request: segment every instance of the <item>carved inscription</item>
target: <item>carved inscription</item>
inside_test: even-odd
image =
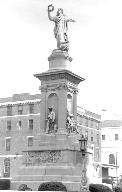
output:
[[[61,153],[60,149],[59,151],[52,150],[54,151],[36,151],[38,152],[33,151],[29,152],[25,152],[24,158],[23,160],[23,164],[25,164],[27,166],[39,166],[45,163],[55,163],[60,162],[61,158]]]

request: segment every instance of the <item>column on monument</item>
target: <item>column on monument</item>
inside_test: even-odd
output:
[[[73,109],[74,119],[77,120],[77,90],[74,90],[73,93]]]
[[[67,133],[66,126],[67,109],[67,91],[65,89],[61,89],[58,91],[59,97],[59,101],[58,116],[58,132],[63,134],[64,132],[64,134]]]
[[[40,129],[40,133],[42,133],[46,131],[46,117],[47,119],[46,114],[46,91],[41,91],[41,102],[40,115],[40,127],[41,125]]]
[[[67,95],[67,110],[69,114],[74,114],[73,111],[73,94],[70,92],[68,92]]]

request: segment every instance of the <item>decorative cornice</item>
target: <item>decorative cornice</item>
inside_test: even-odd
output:
[[[66,90],[68,92],[76,94],[78,93],[78,89],[76,87],[69,85],[65,83],[60,83],[58,84],[54,84],[50,86],[51,85],[44,85],[40,86],[41,93],[42,92],[54,91],[59,90]]]
[[[55,80],[64,79],[71,82],[76,85],[77,85],[82,81],[86,80],[85,79],[75,74],[68,70],[64,70],[66,69],[62,70],[59,70],[49,71],[39,74],[37,74],[33,75],[41,81],[50,81]]]

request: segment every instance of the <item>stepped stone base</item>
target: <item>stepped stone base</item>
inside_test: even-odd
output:
[[[83,167],[83,158],[82,154],[79,150],[78,136],[77,135],[73,135],[71,136],[58,134],[56,135],[51,135],[41,134],[36,136],[36,138],[34,142],[34,146],[32,148],[24,150],[23,153],[23,160],[22,165],[19,169],[17,175],[12,179],[12,183],[11,188],[14,189],[18,189],[19,185],[22,184],[26,184],[33,190],[38,190],[39,185],[44,182],[48,182],[52,181],[56,182],[61,182],[67,187],[68,191],[80,191],[81,185],[81,178]]]
[[[22,184],[26,184],[31,188],[34,190],[38,190],[39,185],[44,182],[48,182],[52,181],[56,182],[61,182],[66,186],[69,191],[78,191],[80,190],[81,182],[81,166],[76,166],[76,167],[72,165],[51,165],[48,164],[44,165],[40,166],[42,167],[36,166],[27,166],[29,167],[22,166],[19,170],[18,176],[17,174],[16,177],[12,179],[12,186],[11,184],[12,189],[18,189],[19,185]]]

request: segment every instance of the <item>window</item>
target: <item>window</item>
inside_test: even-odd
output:
[[[115,140],[118,140],[119,139],[118,134],[115,134]]]
[[[18,105],[18,115],[22,115],[23,111],[23,105]]]
[[[91,142],[93,142],[93,135],[91,138]]]
[[[83,116],[82,120],[83,126],[85,126],[86,118]]]
[[[33,146],[33,137],[28,137],[28,147]]]
[[[105,140],[105,135],[102,135],[102,140]]]
[[[18,123],[19,128],[21,128],[22,124],[21,120],[19,120]]]
[[[115,158],[114,154],[110,154],[109,157],[109,164],[111,164],[115,165]]]
[[[29,119],[29,129],[32,130],[33,130],[33,119]]]
[[[91,120],[91,128],[93,128],[93,120]]]
[[[96,127],[98,131],[100,127],[100,126],[99,122],[96,122]]]
[[[29,104],[29,113],[32,114],[34,113],[34,104]]]
[[[85,134],[85,138],[89,139],[88,138],[88,131],[86,131]]]
[[[8,120],[7,123],[7,130],[10,131],[11,129],[11,120]]]
[[[97,143],[99,146],[99,134],[97,134]]]
[[[6,144],[5,148],[6,146],[6,151],[10,151],[11,139],[12,138],[6,138]]]
[[[7,108],[7,116],[12,116],[12,106],[8,105]]]
[[[85,118],[85,126],[88,127],[88,120],[89,119]]]
[[[95,157],[95,161],[99,161],[100,159],[100,151],[98,147],[96,148],[95,149],[94,153]]]
[[[4,161],[4,166],[3,177],[10,177],[10,159],[9,158],[5,158]]]
[[[108,167],[106,168],[107,167],[102,167],[102,178],[108,178],[109,174],[108,170],[109,168]]]

